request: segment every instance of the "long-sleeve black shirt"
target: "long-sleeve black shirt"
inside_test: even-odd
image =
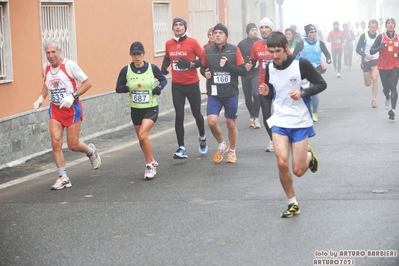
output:
[[[317,94],[323,91],[327,88],[327,84],[320,74],[316,70],[310,62],[310,61],[306,59],[301,57],[299,60],[299,65],[300,69],[301,79],[307,79],[313,86],[307,89],[304,89],[304,97],[309,97]],[[295,60],[295,56],[291,55],[287,55],[287,60],[283,62],[282,66],[278,66],[273,62],[275,68],[279,70],[283,70],[289,67],[294,60]],[[269,84],[269,65],[266,69],[266,75],[265,82],[269,87],[269,94],[265,97],[268,99],[273,99],[274,89],[273,85]]]

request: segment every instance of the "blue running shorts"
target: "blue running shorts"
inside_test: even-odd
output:
[[[288,136],[290,142],[293,143],[298,142],[303,140],[307,137],[311,137],[315,136],[315,132],[313,126],[312,126],[308,128],[284,128],[276,126],[273,126],[271,129],[272,132],[282,135]]]
[[[223,98],[211,96],[208,96],[207,109],[207,115],[220,115],[220,110],[221,112],[222,107],[224,107],[225,113],[225,117],[231,119],[237,119],[238,107],[238,103],[239,95],[236,95],[232,96]]]

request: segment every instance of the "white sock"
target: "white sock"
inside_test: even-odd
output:
[[[66,168],[64,167],[60,167],[62,168],[58,168],[58,172],[59,176],[67,175],[66,174]]]
[[[89,146],[88,147],[88,151],[86,153],[87,156],[90,156],[93,152],[93,148]]]
[[[292,203],[297,203],[296,197],[291,198],[289,200],[289,204]]]
[[[221,143],[219,143],[219,148],[221,149],[225,149],[226,145],[226,142],[224,141]]]

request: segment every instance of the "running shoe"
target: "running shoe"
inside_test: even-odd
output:
[[[199,152],[203,155],[207,153],[208,149],[207,142],[206,144],[206,139],[203,140],[199,139]]]
[[[174,154],[173,158],[176,159],[186,159],[188,157],[185,149],[183,149],[179,147],[177,151]]]
[[[339,72],[337,74],[337,78],[341,78],[341,76]]]
[[[63,176],[59,176],[55,183],[51,188],[53,190],[60,190],[64,188],[68,188],[72,186],[72,185],[69,179],[66,175],[61,175]]]
[[[389,109],[388,116],[389,114],[389,119],[392,120],[396,119],[395,118],[395,112],[392,108],[390,111]]]
[[[295,215],[299,215],[300,213],[299,207],[298,203],[290,203],[288,206],[287,210],[281,213],[281,218],[290,218],[294,216]]]
[[[250,127],[254,127],[255,126],[254,123],[254,119],[252,118],[250,118]]]
[[[375,99],[372,99],[371,104],[372,108],[377,108],[377,103]]]
[[[274,152],[273,141],[270,141],[265,151],[268,152]]]
[[[144,179],[151,179],[155,177],[153,176],[155,176],[157,172],[156,173],[156,169],[152,164],[150,165],[146,165],[144,177]]]
[[[313,121],[316,122],[318,121],[318,117],[317,113],[313,113],[312,116]]]
[[[225,152],[226,153],[229,149],[229,147],[227,144],[224,149],[218,148],[218,149],[215,155],[214,154],[213,162],[215,163],[219,163],[223,160],[223,156]]]
[[[98,169],[100,167],[101,163],[101,159],[96,150],[96,148],[94,144],[91,143],[87,145],[93,149],[93,150],[92,154],[88,156],[92,166],[94,169]]]
[[[391,99],[389,98],[390,99],[386,99],[385,102],[385,106],[386,110],[389,110],[391,108],[390,103],[391,103]]]
[[[159,163],[155,160],[154,159],[152,163],[151,163],[153,167],[154,167],[157,171],[160,166]]]
[[[254,129],[261,128],[261,126],[259,118],[254,118],[254,126],[252,127],[256,128]]]
[[[308,147],[308,152],[310,152],[311,156],[311,158],[309,164],[309,168],[312,173],[315,173],[318,169],[319,162],[311,146],[309,144]]]
[[[237,159],[235,151],[230,150],[228,154],[228,156],[226,160],[226,163],[234,163],[238,160]]]

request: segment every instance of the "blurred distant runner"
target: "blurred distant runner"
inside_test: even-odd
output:
[[[372,108],[377,108],[377,100],[376,102],[378,87],[378,75],[379,77],[378,65],[379,51],[373,55],[370,54],[370,50],[375,41],[377,37],[378,21],[374,19],[369,21],[368,28],[369,30],[366,32],[361,34],[358,40],[357,44],[356,51],[361,57],[361,67],[363,72],[364,82],[367,87],[371,85],[372,96],[371,103]]]
[[[307,24],[304,28],[306,36],[302,41],[298,43],[293,53],[294,57],[300,53],[302,56],[310,61],[315,69],[321,74],[325,73],[326,69],[323,64],[321,58],[322,52],[326,58],[326,63],[331,65],[331,56],[324,42],[317,38],[317,30],[315,26],[311,24]],[[317,94],[311,97],[312,105],[312,117],[313,121],[318,122],[318,114],[319,98]]]
[[[250,117],[250,127],[257,128],[261,127],[259,119],[260,104],[258,88],[259,76],[258,68],[251,68],[247,73],[245,77],[241,77],[242,83],[242,87],[245,98],[245,104],[249,113]],[[250,62],[251,50],[255,42],[259,40],[257,36],[257,26],[253,23],[249,23],[246,28],[247,37],[241,41],[237,45],[241,52],[246,63]]]
[[[386,31],[378,35],[373,45],[370,49],[370,54],[373,55],[379,52],[378,67],[379,72],[381,81],[383,86],[383,92],[385,96],[385,106],[388,111],[388,118],[393,121],[395,117],[395,111],[398,98],[397,87],[399,71],[399,67],[398,63],[399,59],[399,39],[398,35],[395,31],[396,23],[393,18],[388,18],[385,23]]]
[[[345,37],[343,31],[339,29],[339,24],[336,20],[333,24],[333,29],[329,34],[327,40],[329,42],[331,42],[332,59],[334,67],[334,70],[336,74],[337,78],[338,78],[342,77],[340,73],[341,69],[342,52],[343,44]]]

